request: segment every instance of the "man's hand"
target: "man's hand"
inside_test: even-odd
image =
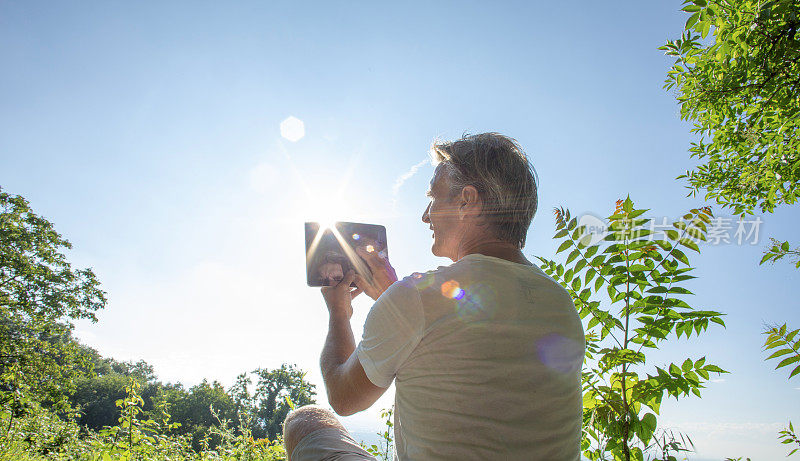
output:
[[[367,264],[372,273],[371,280],[359,274],[355,274],[355,283],[358,288],[374,300],[377,300],[389,286],[397,280],[396,272],[387,259],[383,258],[377,251],[368,251],[363,247],[357,247],[356,252]]]
[[[359,288],[351,289],[350,284],[355,280],[355,272],[351,269],[345,275],[341,281],[335,286],[324,286],[321,290],[331,316],[342,316],[349,320],[353,312],[351,300],[357,296],[363,291]]]

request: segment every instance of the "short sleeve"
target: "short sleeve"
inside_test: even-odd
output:
[[[385,388],[390,386],[397,372],[421,340],[424,327],[424,318],[420,296],[416,287],[404,280],[393,283],[377,300],[368,314],[364,326],[362,338],[356,349],[357,356],[367,376],[374,385]]]

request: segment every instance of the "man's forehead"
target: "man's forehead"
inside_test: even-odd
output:
[[[439,184],[443,182],[447,176],[445,173],[446,167],[443,162],[437,165],[434,172],[433,176],[430,181],[430,188],[433,189],[435,185]]]

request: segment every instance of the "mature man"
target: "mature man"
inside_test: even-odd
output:
[[[582,326],[568,293],[522,254],[528,229],[537,207],[537,183],[528,159],[514,140],[492,132],[434,145],[431,152],[437,164],[429,193],[430,202],[421,219],[433,230],[432,254],[452,259],[453,264],[397,281],[393,268],[378,255],[358,249],[374,274],[370,280],[349,271],[337,286],[322,289],[330,314],[329,333],[320,359],[329,402],[339,415],[349,415],[370,407],[394,381],[396,385],[394,430],[396,457],[402,460],[473,459],[579,460],[581,418],[580,372],[585,344]],[[331,412],[312,405],[296,410],[286,418],[284,437],[290,460],[373,459],[355,443]],[[349,321],[352,314],[351,299],[363,291],[376,301],[366,319],[362,340],[356,346]],[[353,280],[358,288],[351,290]]]

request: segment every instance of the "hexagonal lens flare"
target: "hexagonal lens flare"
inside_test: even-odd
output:
[[[305,136],[305,130],[303,121],[293,116],[290,116],[282,121],[280,127],[281,136],[286,139],[292,142],[296,142]]]

